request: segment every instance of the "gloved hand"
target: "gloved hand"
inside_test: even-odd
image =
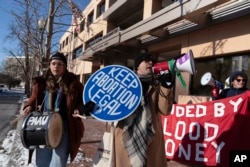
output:
[[[212,93],[212,97],[213,99],[217,99],[219,96],[219,94],[220,88],[216,86],[214,88],[213,86],[211,93]]]
[[[166,71],[161,72],[161,73],[158,79],[162,86],[166,88],[172,88],[174,84],[174,81],[173,74],[168,70]]]
[[[94,109],[96,104],[94,102],[90,101],[86,103],[83,107],[83,111],[86,116],[90,116],[90,114]]]

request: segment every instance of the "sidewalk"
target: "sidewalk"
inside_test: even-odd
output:
[[[78,167],[82,166],[87,167],[91,167],[92,165],[92,160],[95,154],[96,150],[99,145],[99,144],[102,139],[103,134],[108,128],[108,123],[102,122],[98,120],[94,119],[86,119],[88,120],[83,120],[83,121],[85,128],[84,136],[82,139],[82,143],[80,147],[80,151],[78,152],[82,153],[84,158],[77,162],[74,161],[74,162],[68,165],[68,167]]]

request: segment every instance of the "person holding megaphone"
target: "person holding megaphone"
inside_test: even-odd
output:
[[[216,85],[212,88],[211,95],[212,95],[212,99],[215,100],[221,99],[233,96],[241,94],[248,90],[248,88],[246,87],[248,79],[247,74],[242,71],[235,71],[230,75],[229,80],[229,88],[227,88],[223,89],[220,93],[220,88]]]
[[[125,167],[138,166],[151,167],[153,166],[158,167],[167,166],[167,161],[165,156],[163,132],[161,124],[161,114],[167,115],[171,112],[173,101],[173,92],[172,88],[174,84],[173,74],[170,70],[166,70],[161,72],[155,77],[152,68],[156,62],[153,58],[151,54],[144,52],[135,57],[134,64],[135,71],[141,81],[143,92],[141,102],[137,109],[128,117],[122,120],[118,121],[117,125],[115,129],[114,142],[115,140],[114,149],[114,166],[119,167]]]

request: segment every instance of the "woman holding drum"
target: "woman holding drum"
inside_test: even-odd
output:
[[[26,115],[39,110],[42,114],[49,113],[56,113],[60,115],[62,122],[62,137],[54,136],[60,140],[59,145],[54,148],[49,146],[41,147],[35,147],[36,151],[36,165],[39,167],[66,167],[69,155],[70,155],[70,161],[72,162],[76,156],[78,149],[80,146],[80,142],[84,132],[84,126],[81,119],[78,117],[74,116],[74,114],[83,114],[84,107],[82,97],[83,87],[82,83],[78,80],[77,76],[67,70],[67,62],[65,57],[62,53],[58,52],[51,56],[49,62],[49,66],[47,70],[43,76],[37,77],[32,79],[32,93],[29,99],[25,104],[23,110],[23,114]],[[40,118],[33,116],[35,117],[31,119],[26,123],[30,126],[44,123],[47,120],[51,121],[54,119],[46,119],[46,115]],[[45,135],[52,135],[56,133],[50,133],[50,129],[45,129]],[[33,132],[29,132],[29,136],[22,137],[24,141],[30,136],[37,136],[30,134]],[[57,125],[59,123],[48,122],[47,125],[51,125],[47,128],[50,128],[53,124]],[[46,137],[46,142],[48,145],[50,139],[54,137],[49,136],[50,137]],[[25,144],[36,143],[36,141],[30,141]]]

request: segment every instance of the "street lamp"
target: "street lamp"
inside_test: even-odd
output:
[[[38,28],[40,33],[39,50],[39,75],[42,75],[43,71],[43,58],[44,54],[43,49],[43,41],[44,43],[43,39],[44,31],[46,24],[47,20],[43,17],[39,19],[37,23]]]
[[[44,29],[46,25],[46,19],[43,17],[39,19],[38,22],[38,27],[40,31],[44,30]]]

